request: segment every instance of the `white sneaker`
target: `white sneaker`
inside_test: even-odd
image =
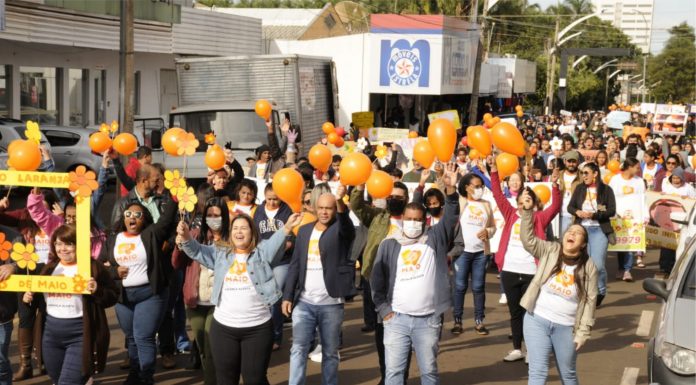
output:
[[[309,357],[312,362],[321,363],[322,361],[322,352],[318,352],[318,353],[311,354],[310,357]],[[340,362],[340,352],[337,352],[338,358]]]
[[[507,362],[512,362],[521,360],[525,358],[525,354],[520,350],[516,349],[511,351],[504,357],[504,361]]]
[[[507,299],[505,294],[501,294],[500,298],[498,302],[500,304],[507,304]]]
[[[309,359],[315,362],[321,362],[322,349],[320,344],[318,344],[313,351],[308,354]],[[317,361],[314,357],[317,356],[319,357]]]

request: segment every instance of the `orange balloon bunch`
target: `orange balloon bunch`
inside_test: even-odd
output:
[[[26,140],[18,139],[13,141],[12,141],[8,147],[8,166],[20,171],[35,171],[41,164],[42,158],[39,144],[32,140]]]
[[[335,127],[333,123],[329,122],[325,122],[322,126],[322,130],[327,136],[327,141],[331,144],[338,148],[343,147],[344,143],[343,135],[345,134],[345,130],[341,128],[340,130]]]
[[[177,127],[174,127],[169,129],[163,134],[161,142],[162,142],[162,147],[167,154],[173,156],[178,156],[178,150],[179,136],[184,134],[187,132],[181,128]]]
[[[299,172],[290,168],[283,168],[274,174],[272,183],[273,189],[281,200],[290,206],[295,213],[300,213],[302,206],[302,194],[305,186],[303,178]]]
[[[516,105],[515,109],[516,111],[516,116],[519,118],[523,117],[524,114],[523,109],[521,105]]]

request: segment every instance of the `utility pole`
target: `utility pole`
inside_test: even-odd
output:
[[[133,133],[133,128],[134,110],[133,106],[134,98],[134,21],[133,0],[122,0],[120,4],[120,48],[119,57],[120,61],[119,66],[119,122],[120,132]]]
[[[480,32],[478,40],[477,51],[471,95],[470,100],[468,125],[471,126],[476,124],[477,120],[480,76],[483,59],[486,55],[482,41],[482,39],[485,35],[485,25],[486,21],[485,19],[488,9],[488,0],[484,0],[483,11],[483,18],[481,24]],[[471,22],[476,24],[478,13],[478,0],[472,0],[471,17]]]
[[[642,76],[643,88],[641,91],[642,96],[641,99],[641,103],[645,103],[645,100],[647,88],[646,78],[647,62],[647,55],[645,52],[643,55],[643,72]]]
[[[558,36],[560,21],[560,15],[557,15],[556,19],[554,36],[552,44],[549,48],[549,52],[551,56],[549,62],[547,74],[546,95],[547,98],[546,103],[545,114],[553,114],[553,106],[555,74],[556,57],[556,53],[558,42]]]

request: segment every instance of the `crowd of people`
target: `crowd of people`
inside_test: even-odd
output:
[[[607,296],[607,248],[615,239],[610,220],[616,213],[616,196],[652,191],[694,198],[693,144],[686,136],[626,135],[606,127],[603,113],[563,117],[547,116],[517,123],[529,145],[529,156],[520,159],[520,170],[501,179],[494,156],[475,157],[467,146],[458,146],[450,161],[427,168],[410,159],[398,142],[387,146],[386,155],[377,157],[373,146],[365,140],[356,148],[374,159],[373,167],[388,172],[395,182],[387,199],[371,199],[364,186],[341,186],[338,154],[328,172],[321,172],[287,146],[293,130],[283,130],[281,142],[269,131],[269,145],[258,147],[255,158],[247,159],[248,175],[231,150],[225,150],[226,166],[209,172],[207,180],[196,187],[197,205],[192,213],[182,213],[165,185],[164,166],[152,163],[152,150],[143,145],[124,167],[113,150],[104,153],[98,176],[99,187],[92,195],[90,294],[16,293],[0,292],[0,384],[11,384],[46,372],[54,384],[85,384],[106,367],[110,330],[105,310],[114,306],[128,356],[120,367],[129,372],[124,385],[153,384],[158,352],[164,369],[174,368],[173,354],[190,351],[190,369],[202,370],[205,384],[266,384],[270,358],[289,337],[283,335],[283,323],[292,322],[292,345],[289,358],[289,385],[304,384],[308,360],[321,362],[322,384],[337,384],[341,349],[345,303],[362,293],[364,332],[373,333],[379,360],[380,384],[405,385],[414,350],[422,384],[438,384],[438,348],[448,311],[454,318],[449,332],[459,336],[465,327],[464,298],[470,286],[473,293],[473,325],[476,335],[487,336],[485,283],[488,269],[495,268],[500,279],[501,299],[509,308],[511,349],[500,354],[505,362],[526,361],[529,365],[529,384],[545,384],[553,351],[563,384],[577,384],[576,356],[589,338],[596,312]],[[13,274],[76,275],[76,206],[71,196],[59,190],[32,188],[22,208],[11,208],[9,198],[0,199],[0,222],[8,234],[13,230],[20,242],[33,245],[40,259],[36,270],[27,271],[8,260],[0,268],[0,282]],[[283,166],[298,169],[305,182],[301,213],[293,213],[268,182]],[[123,189],[106,225],[98,214],[112,164]],[[642,253],[620,252],[617,257],[621,281],[633,282],[632,269],[645,267]],[[19,369],[13,375],[8,354],[14,317],[18,313]],[[528,184],[543,181],[551,185],[551,200],[545,205]],[[674,250],[660,249],[661,272],[668,275],[675,261]],[[621,162],[621,172],[613,176],[606,167],[611,159]],[[51,153],[44,151],[43,171],[52,171]],[[499,230],[500,244],[492,253],[490,242]],[[496,227],[493,213],[498,210],[505,224]],[[597,150],[593,159],[585,159],[586,150]],[[556,219],[561,223],[554,236],[551,225]]]

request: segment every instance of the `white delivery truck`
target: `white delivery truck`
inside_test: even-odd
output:
[[[295,55],[259,55],[230,57],[183,59],[176,59],[179,107],[170,111],[168,126],[181,128],[195,134],[200,143],[196,153],[187,160],[188,178],[204,178],[207,173],[204,157],[207,146],[204,140],[205,135],[211,132],[215,134],[220,145],[228,144],[235,154],[236,159],[244,166],[246,157],[254,154],[254,150],[262,144],[268,144],[267,129],[263,120],[256,115],[254,109],[257,99],[268,99],[273,107],[272,120],[276,135],[280,138],[280,125],[287,116],[293,128],[299,132],[298,143],[299,156],[303,156],[323,135],[321,125],[327,121],[333,122],[337,108],[337,94],[334,64],[330,58]],[[166,128],[144,128],[145,142],[153,148],[153,161],[163,163],[168,169],[183,168],[183,158],[169,156],[161,149],[161,136]]]

